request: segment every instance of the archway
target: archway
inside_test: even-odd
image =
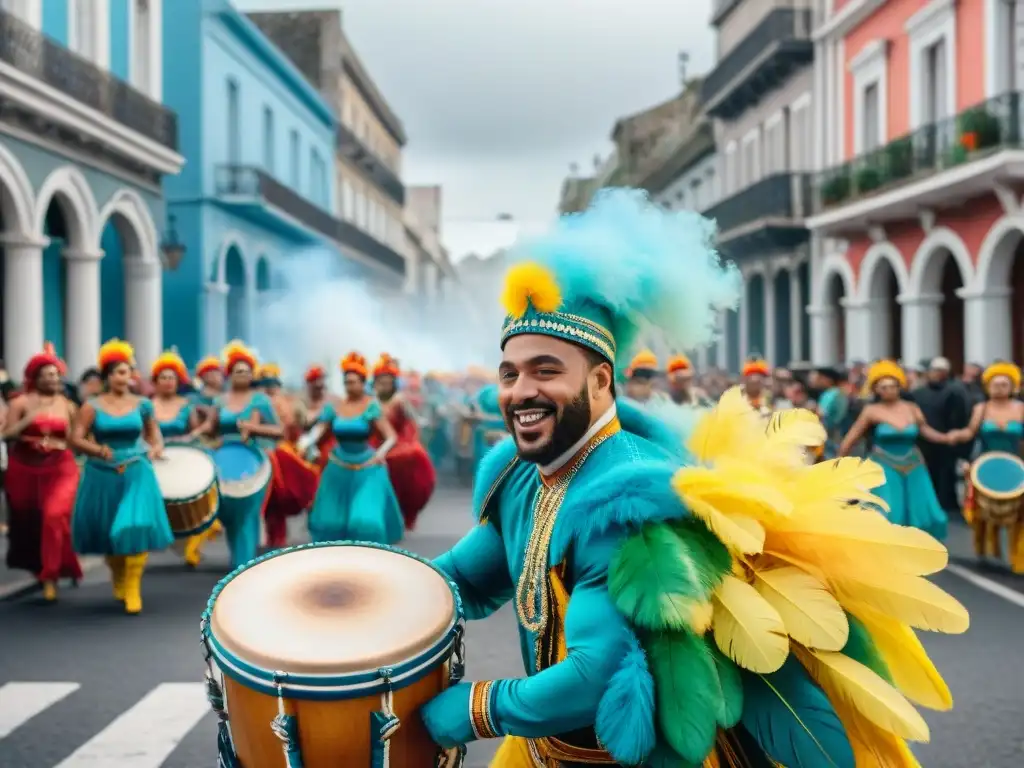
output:
[[[43,331],[44,339],[52,343],[59,355],[66,356],[65,343],[65,319],[67,315],[67,265],[63,255],[64,249],[69,245],[70,233],[69,220],[73,220],[74,212],[67,203],[58,196],[53,198],[47,207],[43,227],[43,235],[50,240],[42,254],[43,298]]]
[[[775,274],[771,284],[774,295],[775,332],[774,349],[775,365],[789,366],[798,357],[792,347],[792,303],[790,274],[789,270],[781,270]]]
[[[972,351],[973,362],[985,364],[999,358],[1024,361],[1024,216],[1006,216],[996,222],[983,241],[978,253],[977,270],[971,292],[981,306],[974,310],[971,318],[977,327],[971,333],[981,337],[973,343],[980,352]]]
[[[956,292],[965,286],[958,266],[947,251],[944,255],[940,284],[940,292],[942,296],[941,315],[941,354],[949,360],[953,370],[957,375],[963,371],[965,362],[964,329],[964,301]]]
[[[226,323],[227,338],[248,340],[250,328],[246,268],[243,257],[237,246],[233,245],[228,248],[224,256],[224,282],[227,287],[227,300]]]
[[[747,347],[744,352],[747,357],[755,355],[762,356],[767,354],[765,328],[766,324],[765,309],[765,296],[766,282],[764,276],[760,274],[753,274],[746,280],[745,314]]]
[[[738,373],[741,368],[740,329],[739,313],[734,310],[727,310],[726,315],[725,324],[726,340],[725,344],[727,353],[725,362],[724,362],[726,370],[730,373]]]
[[[258,347],[264,343],[265,329],[263,325],[264,312],[269,308],[272,297],[272,280],[269,260],[266,256],[262,256],[257,260],[255,275],[255,288],[256,294],[255,299],[256,311],[253,321],[252,342]]]
[[[862,284],[866,293],[868,316],[869,337],[868,342],[869,356],[874,359],[882,358],[897,360],[903,357],[902,331],[903,327],[902,309],[898,302],[898,297],[902,291],[901,281],[893,262],[889,256],[880,256],[874,262],[862,265]]]
[[[811,326],[806,316],[806,310],[811,304],[811,290],[810,267],[809,262],[802,262],[797,269],[797,276],[799,288],[799,307],[801,319],[800,349],[795,352],[795,356],[798,360],[805,361],[811,360]]]
[[[826,279],[823,296],[823,305],[827,312],[825,328],[826,342],[826,350],[832,362],[841,363],[846,361],[846,319],[843,301],[846,297],[846,291],[844,281],[840,274],[833,272]]]
[[[34,202],[32,186],[20,162],[4,145],[0,143],[0,232],[14,240],[0,240],[0,348],[0,360],[4,361],[9,371],[16,377],[28,359],[42,344],[41,318],[38,311],[38,303],[41,290],[37,276],[24,258],[15,264],[7,264],[12,249],[17,247],[17,241],[25,241],[34,234]]]
[[[1011,289],[1010,301],[1011,311],[1011,353],[1013,360],[1019,364],[1024,360],[1024,239],[1019,239],[1013,253],[1013,261],[1010,273],[1009,285]]]
[[[962,372],[965,359],[965,313],[964,300],[958,294],[962,288],[972,283],[973,267],[970,254],[962,240],[955,232],[947,228],[939,228],[932,231],[915,253],[911,266],[906,294],[910,302],[904,301],[908,338],[913,334],[916,350],[903,350],[911,364],[941,355],[948,358],[955,374]]]

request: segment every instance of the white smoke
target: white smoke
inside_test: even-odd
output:
[[[502,314],[497,301],[500,275],[483,279],[477,277],[467,284],[448,281],[442,299],[428,300],[393,289],[384,289],[344,266],[336,253],[320,247],[286,255],[275,268],[272,291],[262,295],[254,341],[262,359],[279,364],[287,384],[299,383],[306,368],[313,363],[323,366],[336,384],[339,380],[338,361],[352,350],[365,356],[370,366],[382,352],[397,358],[403,369],[424,372],[430,370],[459,371],[470,365],[496,366],[500,358],[499,337]]]

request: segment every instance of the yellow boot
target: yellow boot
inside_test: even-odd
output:
[[[48,602],[53,602],[57,600],[57,590],[55,582],[51,581],[44,581],[42,585],[43,587],[43,599]]]
[[[187,566],[194,568],[198,566],[202,558],[201,547],[204,542],[205,532],[189,537],[185,544],[183,558]]]
[[[148,552],[141,554],[124,557],[125,567],[124,595],[125,611],[130,614],[138,614],[142,611],[141,582],[143,573],[148,556]]]
[[[123,602],[125,599],[125,557],[121,556],[108,556],[104,559],[111,573],[112,591],[116,600]]]

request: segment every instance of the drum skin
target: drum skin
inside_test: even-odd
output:
[[[154,467],[164,500],[169,522],[175,538],[182,539],[202,532],[211,526],[216,519],[219,503],[219,496],[214,465],[206,452],[200,449],[184,446],[166,446],[163,459],[154,463]]]
[[[991,523],[1003,525],[1010,525],[1019,521],[1021,516],[1021,505],[1024,494],[1024,460],[1013,454],[1001,452],[989,452],[978,458],[972,466],[970,476],[974,492],[973,500],[978,518]]]
[[[271,473],[269,461],[258,448],[239,442],[226,442],[212,452],[222,496],[234,498],[246,498],[263,492],[271,478]]]
[[[242,768],[282,768],[282,743],[270,726],[280,707],[270,681],[278,670],[286,675],[283,695],[285,712],[296,717],[303,768],[370,767],[372,754],[371,714],[383,708],[380,690],[335,692],[370,672],[371,684],[379,682],[375,672],[383,667],[395,671],[391,707],[402,723],[390,738],[390,765],[406,768],[435,768],[438,753],[417,712],[449,684],[449,652],[453,629],[461,620],[461,606],[452,584],[426,561],[383,545],[337,542],[296,547],[269,555],[230,574],[214,592],[204,618],[204,632],[223,675],[223,686],[233,746]],[[319,676],[328,682],[311,694],[288,688],[288,677]],[[237,672],[239,663],[259,672],[256,681]],[[402,680],[403,670],[420,669]]]

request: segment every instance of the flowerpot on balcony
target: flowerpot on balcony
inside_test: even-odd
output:
[[[885,151],[887,170],[887,179],[896,180],[909,177],[913,172],[913,142],[908,136],[894,141],[887,145]]]
[[[970,134],[974,134],[974,149],[984,149],[997,145],[1001,139],[1001,126],[998,118],[981,106],[967,110],[961,114],[959,121],[959,128],[961,136],[961,144],[963,144],[963,137]]]
[[[861,193],[867,193],[875,190],[882,186],[883,180],[883,175],[877,168],[869,166],[859,169],[856,176],[856,183],[857,191]]]
[[[962,163],[968,158],[968,150],[961,144],[957,144],[949,148],[946,154],[945,161],[945,166],[954,166]]]
[[[841,202],[849,197],[850,191],[850,177],[846,173],[834,176],[826,181],[822,186],[821,191],[821,198],[824,205],[834,205]]]

